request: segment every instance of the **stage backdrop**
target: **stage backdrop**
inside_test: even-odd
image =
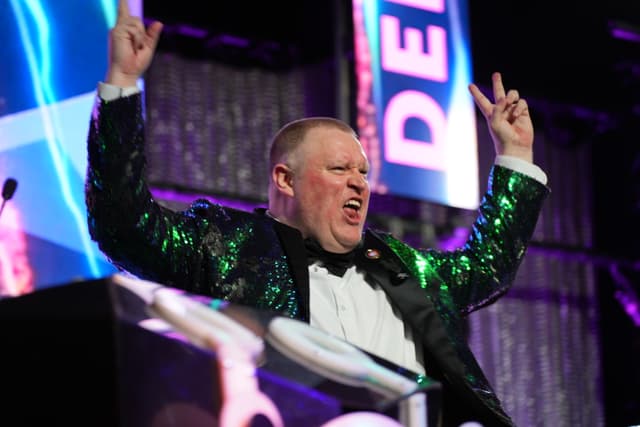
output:
[[[478,207],[478,170],[474,105],[468,91],[472,69],[468,25],[467,2],[463,0],[446,1],[442,0],[354,0],[353,5],[355,64],[357,80],[357,128],[371,164],[369,179],[373,192],[410,197],[460,208],[472,209]]]
[[[17,295],[31,290],[68,282],[102,276],[114,271],[88,236],[83,192],[86,167],[86,136],[97,82],[104,77],[107,63],[107,32],[115,23],[118,0],[9,0],[0,2],[0,38],[3,42],[3,65],[0,69],[0,180],[16,179],[17,187],[14,196],[6,201],[0,219],[0,296]],[[133,14],[141,12],[142,0],[130,0]]]

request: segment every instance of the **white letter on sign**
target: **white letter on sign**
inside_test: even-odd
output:
[[[387,161],[414,167],[441,171],[446,170],[445,158],[446,154],[446,116],[438,104],[430,97],[423,93],[415,91],[405,91],[397,94],[388,102],[384,118],[384,153]],[[424,141],[405,138],[405,123],[410,118],[420,119],[429,127],[431,135],[431,141]]]
[[[428,53],[424,53],[423,34],[420,30],[413,28],[405,28],[404,33],[405,48],[401,47],[399,18],[383,14],[381,18],[381,56],[382,68],[386,71],[390,71],[439,82],[445,82],[448,78],[447,47],[446,42],[446,33],[443,28],[431,25],[426,27],[428,48]]]

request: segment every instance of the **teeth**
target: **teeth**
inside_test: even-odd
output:
[[[361,203],[359,201],[355,200],[349,200],[345,205],[345,206],[350,207],[357,209],[358,209],[361,207]]]

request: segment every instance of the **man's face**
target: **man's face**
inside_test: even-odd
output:
[[[318,127],[309,131],[304,141],[296,151],[292,182],[296,224],[304,236],[316,238],[325,250],[340,253],[353,249],[360,240],[368,209],[370,190],[366,177],[369,167],[367,158],[359,142],[352,134],[329,127]]]

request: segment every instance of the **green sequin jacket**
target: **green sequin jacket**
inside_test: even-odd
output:
[[[259,212],[247,212],[228,208],[202,200],[195,201],[187,211],[173,212],[159,205],[150,194],[145,181],[144,130],[140,94],[108,102],[97,100],[91,119],[88,142],[89,164],[86,183],[86,201],[90,234],[114,265],[139,277],[215,298],[275,311],[305,321],[309,319],[309,280],[302,240],[299,233]],[[416,339],[423,346],[427,373],[444,384],[444,411],[462,412],[461,398],[475,411],[474,418],[486,421],[484,426],[512,424],[465,342],[460,326],[465,315],[492,302],[508,291],[535,227],[542,203],[550,190],[535,180],[503,167],[493,166],[489,183],[467,243],[459,250],[448,252],[411,248],[387,233],[367,230],[363,236],[364,248],[377,248],[382,255],[377,261],[359,255],[360,266],[381,285],[413,328]]]

